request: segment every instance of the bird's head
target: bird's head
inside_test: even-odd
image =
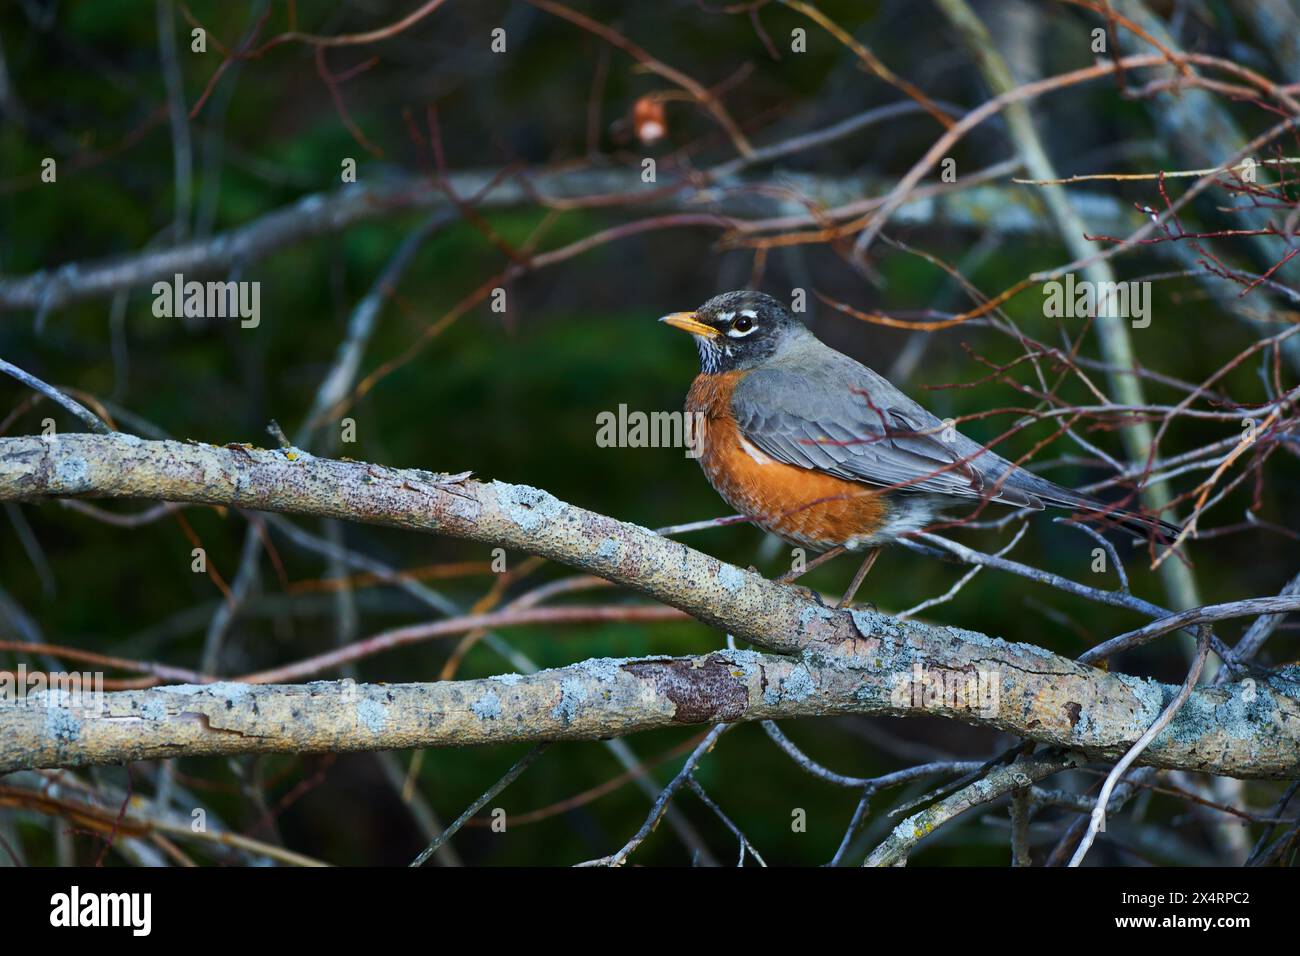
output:
[[[765,294],[747,291],[736,291],[717,295],[692,312],[678,312],[662,317],[660,321],[692,334],[699,350],[702,371],[710,374],[751,369],[781,354],[784,349],[810,335],[806,328],[776,299]]]

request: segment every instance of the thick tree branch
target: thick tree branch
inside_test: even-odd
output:
[[[670,726],[849,714],[942,716],[995,727],[1065,747],[1092,758],[1116,759],[1153,721],[1177,688],[1084,668],[1028,645],[1013,645],[954,630],[949,642],[927,635],[888,636],[883,615],[858,613],[864,631],[879,627],[883,636],[859,641],[860,656],[810,652],[796,658],[739,650],[685,658],[595,659],[534,674],[435,683],[359,684],[349,681],[285,685],[213,684],[179,685],[104,694],[102,710],[72,704],[64,694],[0,705],[0,771],[93,765],[182,756],[359,751],[606,738]],[[1279,728],[1300,726],[1300,705],[1275,688],[1258,687],[1248,703],[1241,686],[1197,690],[1172,723],[1142,755],[1143,763],[1250,777],[1294,777],[1300,764],[1298,742]],[[977,668],[999,675],[995,706],[987,714],[952,701],[928,699],[915,678],[960,680]]]
[[[271,450],[76,434],[0,439],[0,500],[28,500],[51,496],[145,498],[331,517],[441,533],[539,554],[633,588],[748,642],[795,658],[731,651],[695,659],[600,660],[531,675],[422,685],[207,686],[153,689],[107,695],[108,717],[82,719],[66,707],[0,707],[0,770],[195,754],[401,748],[529,740],[602,738],[665,725],[849,713],[897,714],[918,711],[973,722],[1099,757],[1117,757],[1142,735],[1177,691],[1173,686],[1091,668],[1029,645],[1007,643],[980,633],[895,619],[873,611],[832,611],[797,589],[771,582],[644,529],[569,505],[536,488],[321,458],[291,449]],[[1294,681],[1276,678],[1198,689],[1141,758],[1146,764],[1250,777],[1289,777],[1300,771],[1300,693]]]

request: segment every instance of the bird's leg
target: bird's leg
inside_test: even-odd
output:
[[[878,557],[881,549],[877,547],[870,550],[867,554],[851,582],[841,601],[836,605],[837,609],[848,607],[851,603],[866,576],[871,569]]]
[[[806,563],[802,569],[787,572],[776,579],[776,583],[785,584],[793,581],[822,564],[844,553],[847,549],[843,546],[836,546]]]

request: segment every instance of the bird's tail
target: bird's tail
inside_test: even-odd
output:
[[[1016,469],[1006,483],[1014,489],[1040,501],[1044,505],[1081,511],[1098,520],[1108,520],[1145,539],[1155,530],[1158,539],[1173,540],[1182,532],[1181,525],[1113,504],[1044,479],[1024,469]]]

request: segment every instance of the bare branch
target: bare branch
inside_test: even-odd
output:
[[[93,413],[82,405],[47,383],[0,358],[0,371],[35,390],[53,401],[72,414],[96,433],[106,435],[112,433],[112,429]]]
[[[0,313],[12,310],[48,310],[173,278],[178,272],[190,279],[227,272],[241,263],[253,262],[296,243],[406,211],[453,209],[447,192],[418,177],[398,177],[382,185],[356,185],[333,192],[310,194],[285,208],[269,212],[241,226],[210,237],[92,262],[73,262],[25,276],[0,279]],[[789,216],[808,221],[807,203],[834,208],[886,190],[883,180],[786,173],[779,179],[736,180],[727,165],[724,191],[684,178],[666,182],[649,194],[635,170],[599,168],[573,171],[534,171],[513,176],[502,170],[467,170],[447,175],[445,187],[456,195],[474,197],[474,207],[484,210],[553,203],[587,204],[595,200],[615,200],[639,210],[715,210],[728,217]],[[1008,233],[1041,232],[1045,225],[1035,210],[1040,200],[1009,195],[1015,187],[981,186],[952,193],[939,202],[921,196],[899,214],[907,223],[990,229]],[[1112,198],[1071,194],[1097,228],[1120,233],[1133,224],[1133,217]],[[820,145],[823,138],[810,137],[799,146]]]
[[[1057,772],[1079,766],[1083,762],[1078,754],[1048,752],[1018,758],[1012,763],[995,767],[985,776],[899,823],[885,840],[868,857],[863,866],[895,866],[905,864],[908,853],[923,839],[948,822],[967,811],[1024,788]]]

